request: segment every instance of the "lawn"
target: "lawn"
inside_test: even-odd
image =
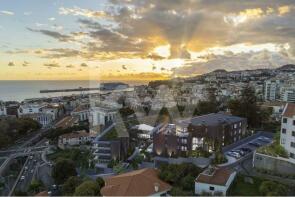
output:
[[[245,176],[240,176],[239,174],[230,189],[229,194],[231,196],[260,196],[259,188],[263,180],[256,177],[251,177],[253,181],[253,183],[251,183],[245,182]]]

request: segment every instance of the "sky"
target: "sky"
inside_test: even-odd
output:
[[[275,68],[286,64],[295,63],[295,0],[78,0],[0,0],[0,80],[128,80],[145,81],[171,78],[176,77],[190,77],[213,71],[217,69],[236,70],[263,68]]]

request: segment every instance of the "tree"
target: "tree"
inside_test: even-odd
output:
[[[65,196],[71,196],[75,193],[75,189],[83,182],[81,179],[81,178],[74,176],[70,177],[69,177],[63,185],[62,188],[62,194]]]
[[[95,180],[100,187],[101,188],[105,186],[105,182],[103,178],[99,177],[97,177],[96,180]]]
[[[52,172],[52,176],[58,184],[61,184],[65,182],[68,178],[72,176],[76,176],[77,174],[74,162],[72,160],[68,159],[65,159],[61,158],[57,160],[56,164],[55,164]]]
[[[232,100],[228,102],[228,107],[233,115],[239,116],[247,118],[249,126],[253,128],[257,127],[262,122],[262,118],[265,119],[265,113],[262,113],[260,108],[257,104],[257,97],[256,97],[254,88],[250,86],[246,86],[242,91],[241,96],[239,99]]]
[[[185,106],[181,105],[178,105],[177,103],[177,108],[181,116],[183,117],[183,113],[185,109]]]
[[[159,115],[157,119],[157,122],[160,123],[167,123],[172,122],[172,118],[167,108],[166,107],[162,107],[159,113]]]
[[[32,180],[31,185],[30,183],[28,191],[33,194],[39,193],[39,192],[43,191],[44,187],[45,188],[43,183],[41,181],[37,180]]]
[[[259,193],[260,191],[261,195],[268,196],[283,196],[287,194],[287,187],[281,184],[271,181],[263,181],[260,186],[259,189]]]
[[[79,185],[75,190],[75,191],[74,195],[77,196],[95,196],[100,195],[100,188],[99,184],[95,181],[87,180],[89,181],[86,181]]]

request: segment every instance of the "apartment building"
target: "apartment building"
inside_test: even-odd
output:
[[[80,118],[79,119],[79,121],[84,121],[89,120],[90,110],[90,106],[87,104],[83,104],[85,105],[80,105],[74,109],[71,113],[71,116],[76,117]]]
[[[210,152],[214,151],[221,147],[234,143],[247,136],[250,134],[247,130],[247,120],[244,118],[229,115],[222,113],[214,113],[200,116],[199,116],[184,120],[179,121],[175,124],[167,124],[156,128],[153,135],[153,151],[155,155],[160,156],[170,156],[186,155],[190,151],[200,149]]]
[[[288,152],[289,156],[289,160],[293,163],[295,163],[295,104],[291,103],[287,103],[284,109],[282,117],[281,128],[281,136],[280,143],[285,149]]]
[[[68,147],[76,146],[84,144],[91,141],[92,136],[84,130],[80,130],[82,131],[76,131],[59,136],[58,141],[58,147],[62,149],[64,149]]]
[[[264,99],[267,101],[274,101],[278,99],[279,99],[280,93],[280,84],[281,84],[279,80],[267,80],[266,82],[265,80],[264,87]]]

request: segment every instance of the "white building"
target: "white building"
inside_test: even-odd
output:
[[[92,126],[100,126],[100,125],[104,126],[109,124],[113,122],[114,121],[118,110],[117,108],[103,107],[92,107],[90,111],[91,123]]]
[[[138,132],[137,134],[138,138],[143,139],[151,139],[152,137],[153,131],[154,129],[155,128],[149,125],[143,124],[139,124],[141,125],[136,125],[133,127],[131,128],[139,131]]]
[[[89,119],[90,109],[89,105],[80,105],[71,112],[71,116],[74,116],[79,118],[79,121],[84,121]]]
[[[286,87],[286,86],[281,88],[281,100],[285,102],[295,102],[295,85],[293,86]]]
[[[203,172],[199,174],[195,181],[195,194],[200,195],[221,195],[226,195],[229,188],[234,180],[236,176],[236,172],[235,171],[231,171],[225,168],[214,168],[210,167]]]
[[[60,136],[59,135],[58,142],[58,147],[63,149],[69,146],[75,146],[84,144],[91,141],[91,135],[84,130],[80,130],[82,131],[77,131],[70,133],[64,134]]]
[[[7,114],[5,103],[0,101],[0,116],[6,116]]]
[[[280,143],[285,149],[288,153],[290,162],[295,163],[295,104],[291,103],[287,103],[283,112],[282,118],[281,129],[281,136]]]
[[[18,116],[21,117],[26,117],[31,118],[37,121],[44,127],[48,125],[54,121],[58,117],[59,113],[59,106],[57,105],[52,105],[45,103],[27,103],[20,105],[20,106],[18,110]]]
[[[278,80],[267,80],[269,81],[265,81],[264,86],[264,99],[268,101],[274,101],[278,99],[279,98],[280,88],[280,81]]]

